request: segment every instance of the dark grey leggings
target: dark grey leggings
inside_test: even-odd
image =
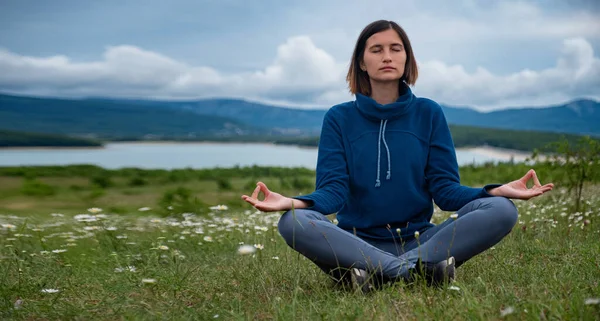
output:
[[[512,201],[503,197],[488,197],[472,201],[459,210],[457,219],[450,218],[444,222],[422,232],[418,239],[407,240],[402,244],[397,241],[383,241],[374,239],[360,238],[330,222],[327,217],[316,211],[301,209],[285,212],[280,219],[278,226],[280,233],[288,245],[309,259],[335,279],[341,279],[343,274],[350,268],[360,268],[389,280],[408,277],[408,272],[415,264],[419,257],[425,262],[438,262],[453,255],[457,266],[494,245],[507,235],[516,223],[518,218],[518,212]]]

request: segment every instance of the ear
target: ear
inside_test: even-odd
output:
[[[363,61],[359,61],[361,62],[359,64],[362,71],[366,71],[366,67]]]

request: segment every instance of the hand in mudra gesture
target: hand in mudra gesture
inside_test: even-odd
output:
[[[268,212],[286,210],[291,208],[292,199],[284,196],[278,193],[270,191],[267,187],[263,182],[258,182],[256,187],[251,196],[242,195],[242,199],[247,202],[254,206],[255,208],[264,212]],[[259,194],[262,191],[265,196],[264,200],[260,201],[258,198]]]
[[[554,185],[552,182],[542,186],[534,170],[530,169],[524,176],[518,179],[491,190],[490,194],[497,196],[503,196],[509,198],[528,200],[532,198],[543,194],[553,189]],[[527,187],[527,182],[533,178],[533,186],[530,188]]]

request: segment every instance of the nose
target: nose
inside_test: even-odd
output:
[[[391,60],[391,55],[389,50],[384,50],[384,54],[382,59],[383,59],[384,62],[390,62]]]

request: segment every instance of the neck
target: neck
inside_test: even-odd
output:
[[[378,104],[384,105],[389,104],[394,102],[398,99],[399,95],[399,81],[392,81],[394,82],[376,83],[371,81],[371,98],[375,100]]]

